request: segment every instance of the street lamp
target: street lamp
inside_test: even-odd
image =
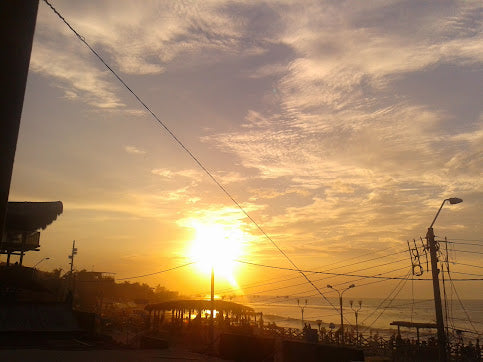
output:
[[[341,292],[337,289],[332,286],[333,285],[328,284],[327,287],[336,291],[337,291],[338,295],[339,295],[340,311],[341,321],[340,326],[341,342],[344,343],[344,333],[343,314],[343,309],[342,296],[344,292],[350,289],[355,287],[355,284],[352,284]]]
[[[49,260],[51,258],[49,257],[45,257],[43,258],[34,265],[33,268],[34,268],[38,265],[45,260]]]
[[[305,307],[307,304],[307,299],[305,299],[305,305],[300,306],[300,301],[301,300],[297,299],[297,303],[298,305],[301,309],[302,325],[303,328],[304,326],[304,311]]]
[[[438,340],[439,360],[443,362],[447,362],[446,344],[446,340],[442,310],[441,296],[439,282],[439,274],[437,252],[438,248],[436,244],[433,226],[443,207],[447,200],[451,204],[457,204],[462,202],[463,200],[459,198],[447,198],[449,199],[444,199],[431,224],[428,229],[426,237],[430,252],[432,275],[434,299],[436,316]]]
[[[357,345],[359,343],[358,318],[358,314],[362,307],[362,302],[360,299],[358,302],[358,307],[353,307],[353,302],[354,301],[350,300],[350,305],[355,314],[356,326],[356,341]]]
[[[443,201],[431,224],[429,228],[432,228],[438,216],[446,201],[449,201],[450,204],[457,204],[463,202],[463,200],[459,198],[450,198],[443,200]]]

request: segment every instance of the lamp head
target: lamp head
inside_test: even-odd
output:
[[[450,198],[447,200],[451,203],[449,204],[457,204],[462,202],[464,201],[460,198]]]

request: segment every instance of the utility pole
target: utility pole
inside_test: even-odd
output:
[[[439,274],[437,252],[439,247],[436,243],[433,227],[444,205],[447,201],[452,205],[462,203],[462,199],[453,197],[453,198],[444,199],[433,220],[428,229],[426,237],[430,253],[432,276],[434,298],[437,328],[438,344],[439,358],[440,362],[446,362],[447,358],[446,339],[442,309],[441,297],[439,281]]]
[[[0,82],[2,89],[0,100],[0,244],[4,241],[5,233],[5,225],[10,185],[22,111],[35,27],[38,7],[38,0],[2,0],[0,4],[0,48],[2,52],[0,59]]]
[[[437,252],[438,248],[436,244],[434,232],[431,226],[428,231],[426,236],[430,253],[432,276],[434,299],[436,317],[437,331],[438,340],[439,358],[440,362],[447,362],[446,342],[446,338],[445,334],[442,307],[440,288],[439,281],[439,274]]]
[[[71,260],[70,263],[70,273],[72,292],[72,297],[74,297],[75,289],[75,280],[73,272],[74,268],[74,257],[77,253],[77,249],[78,250],[75,246],[75,241],[74,239],[72,246],[72,251],[70,256],[69,254],[68,258]]]
[[[72,251],[70,256],[69,254],[68,258],[71,260],[70,263],[70,272],[72,276],[74,264],[74,257],[77,253],[77,248],[75,246],[75,241],[74,239],[72,246]]]

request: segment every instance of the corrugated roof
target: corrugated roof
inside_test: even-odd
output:
[[[8,202],[6,221],[6,227],[7,231],[35,231],[39,229],[44,229],[55,220],[63,211],[63,205],[61,201],[56,201],[52,202]]]

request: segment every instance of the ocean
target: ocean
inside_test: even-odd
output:
[[[329,303],[321,297],[300,297],[297,305],[297,299],[278,296],[247,296],[233,301],[243,303],[252,307],[258,312],[263,312],[264,322],[274,323],[278,326],[289,328],[302,328],[302,308],[304,323],[310,323],[313,328],[317,328],[317,321],[321,321],[322,325],[327,328],[330,323],[334,323],[337,329],[340,323],[340,310],[338,298],[328,298]],[[358,313],[358,319],[359,331],[368,335],[376,330],[385,335],[392,334],[398,328],[389,324],[396,321],[435,323],[434,301],[430,299],[396,299],[392,301],[376,298],[364,298]],[[446,324],[450,331],[462,330],[464,339],[474,340],[483,330],[483,299],[460,300],[448,300],[446,309],[443,300],[443,313]],[[356,325],[355,312],[349,304],[349,299],[343,301],[344,325],[349,328]],[[415,335],[415,331],[407,328],[401,328],[401,334],[409,339]],[[421,329],[419,333],[423,336],[429,334],[435,335],[437,331],[425,330]],[[353,309],[359,308],[358,300],[354,300]]]

